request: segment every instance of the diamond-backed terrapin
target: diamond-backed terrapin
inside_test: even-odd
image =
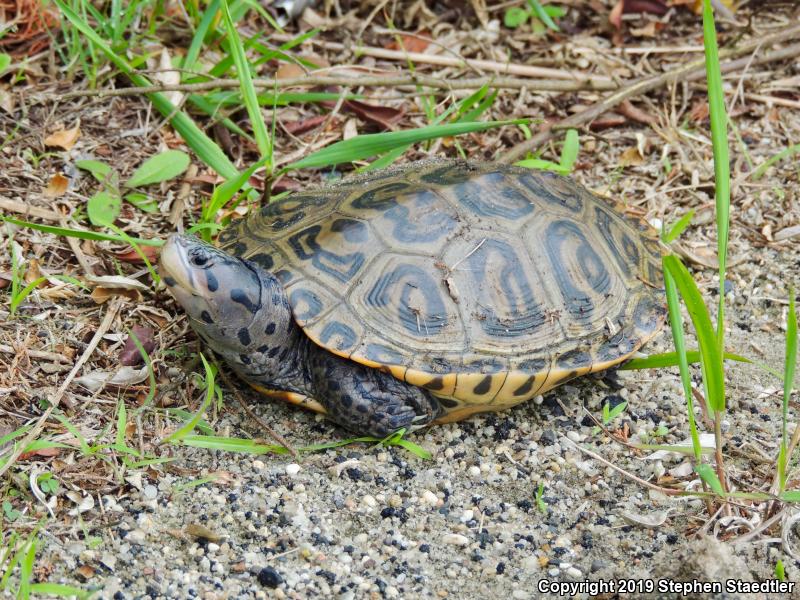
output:
[[[364,434],[383,435],[400,428],[462,419],[477,412],[502,410],[583,374],[603,370],[623,362],[662,327],[665,315],[657,236],[644,222],[625,216],[569,178],[503,165],[441,160],[421,162],[355,177],[315,191],[292,194],[231,225],[220,236],[221,250],[188,236],[172,235],[162,252],[161,267],[167,287],[188,313],[192,327],[242,378],[259,391],[323,413],[346,428]]]

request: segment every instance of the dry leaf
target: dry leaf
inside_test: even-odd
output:
[[[137,290],[144,291],[148,289],[148,287],[137,280],[131,278],[120,276],[86,276],[86,281],[90,284],[107,288],[112,288],[128,290]]]
[[[289,133],[293,135],[300,135],[317,127],[324,123],[327,118],[327,115],[319,115],[309,118],[288,122],[283,124],[284,129]]]
[[[70,490],[65,493],[65,494],[71,501],[77,505],[75,509],[68,512],[72,516],[76,516],[92,509],[95,504],[94,497],[90,494],[83,496],[78,492]]]
[[[59,147],[65,150],[70,150],[76,143],[80,136],[81,132],[78,124],[74,128],[67,130],[59,130],[50,135],[45,138],[44,143],[46,146],[55,147]]]
[[[354,113],[364,120],[378,125],[385,129],[394,129],[394,125],[401,120],[404,115],[404,111],[400,109],[384,106],[373,105],[355,100],[346,100],[343,104],[342,108]]]
[[[159,69],[154,75],[155,79],[166,86],[172,86],[180,84],[180,74],[177,70],[172,70],[172,64],[170,55],[166,48],[162,48],[159,60]],[[170,91],[164,93],[174,106],[180,106],[184,96],[182,92],[178,91]]]
[[[25,272],[24,279],[27,285],[42,277],[42,273],[39,266],[38,260],[34,258],[28,261],[28,266]]]
[[[630,31],[631,35],[638,37],[649,37],[651,38],[657,36],[657,23],[654,21],[649,21],[644,27],[640,28],[632,28]]]
[[[0,108],[4,111],[9,114],[13,114],[16,106],[14,95],[10,92],[6,86],[0,86]]]
[[[342,139],[347,140],[354,138],[358,135],[358,129],[357,120],[353,118],[346,120],[343,130]]]
[[[135,264],[144,264],[144,261],[138,252],[132,248],[113,254],[119,261]],[[152,246],[139,246],[142,252],[152,264],[157,260],[160,252],[159,248]]]
[[[624,8],[623,12],[626,14],[633,13],[646,13],[658,15],[663,15],[667,13],[669,8],[663,0],[623,0]]]
[[[670,512],[675,510],[671,507],[664,511],[656,512],[649,515],[641,515],[626,511],[622,511],[620,515],[624,520],[631,524],[649,528],[655,528],[664,524]]]
[[[693,122],[698,123],[706,120],[709,116],[709,103],[705,100],[700,100],[695,103],[692,107],[689,113],[689,117]]]
[[[144,359],[134,341],[132,336],[128,336],[120,353],[119,358],[120,364],[127,366],[137,366],[143,363]],[[148,354],[152,354],[157,346],[154,329],[145,326],[135,325],[132,328],[132,332]]]
[[[128,366],[124,366],[116,371],[94,371],[82,376],[75,378],[74,382],[84,387],[92,392],[97,392],[106,386],[123,387],[127,387],[141,383],[148,377],[148,367],[137,369]]]
[[[431,42],[430,34],[426,29],[415,35],[403,34],[398,34],[399,41],[395,40],[384,46],[388,49],[399,50],[403,50],[410,53],[423,53],[428,47]]]
[[[632,166],[637,166],[643,164],[644,160],[643,156],[640,153],[638,147],[631,147],[623,151],[620,157],[619,165],[623,167]]]
[[[75,570],[76,577],[81,581],[85,582],[92,578],[95,574],[95,570],[91,566],[87,564],[83,564]]]
[[[624,0],[619,0],[616,4],[612,9],[609,14],[609,21],[616,29],[620,29],[622,24],[622,20],[621,20],[625,3]]]
[[[663,449],[662,450],[658,450],[644,457],[645,460],[663,460],[666,458],[679,457],[684,455],[680,452],[676,452]],[[713,433],[700,433],[699,438],[700,446],[705,449],[711,449],[715,448],[715,439]],[[693,447],[691,438],[687,438],[687,439],[676,444],[670,444],[671,447],[678,447],[684,449]]]
[[[128,290],[117,288],[111,288],[99,286],[93,289],[90,297],[98,304],[102,304],[114,297],[122,297],[136,303],[141,302],[143,298],[142,294],[137,290]]]
[[[57,173],[51,177],[51,178],[43,192],[44,195],[49,198],[55,198],[63,195],[68,190],[69,181],[66,177],[59,173]]]
[[[800,236],[800,225],[794,225],[783,229],[774,234],[774,241],[784,241],[796,236]]]
[[[44,457],[53,457],[59,455],[62,451],[62,449],[53,447],[54,448],[44,448],[20,454],[19,460],[26,460],[35,456]]]
[[[295,63],[289,63],[283,62],[278,68],[274,76],[279,80],[301,78],[306,75],[306,70],[301,66]]]
[[[185,534],[192,538],[206,540],[210,542],[217,542],[227,537],[217,533],[201,524],[195,523],[189,523],[184,529]]]

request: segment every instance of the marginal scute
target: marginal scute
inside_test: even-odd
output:
[[[482,411],[503,409],[547,391],[574,377],[619,364],[655,335],[665,321],[659,238],[641,218],[623,215],[620,206],[599,197],[567,177],[509,166],[462,161],[433,160],[358,175],[321,189],[287,196],[235,222],[219,237],[224,248],[271,272],[283,284],[296,321],[314,343],[344,358],[390,373],[409,384],[425,388],[439,400],[443,413],[436,422],[457,420]],[[279,355],[278,348],[264,348],[263,353]]]

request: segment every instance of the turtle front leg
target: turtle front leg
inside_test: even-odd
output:
[[[438,401],[424,389],[406,384],[387,373],[346,360],[318,348],[309,359],[314,397],[325,406],[329,418],[347,429],[359,434],[383,437],[402,428],[415,429],[426,425],[438,416],[441,410]]]

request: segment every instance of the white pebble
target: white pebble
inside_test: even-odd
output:
[[[158,494],[158,489],[153,485],[149,484],[144,487],[143,493],[146,498],[151,500],[156,498]]]
[[[453,545],[462,546],[466,546],[469,544],[469,540],[466,536],[459,534],[450,533],[445,535],[441,538],[443,543]]]
[[[464,523],[466,523],[470,521],[474,518],[474,511],[470,509],[468,509],[463,512],[461,518],[460,516],[460,521]]]
[[[285,469],[287,474],[291,477],[295,476],[299,473],[301,468],[299,464],[293,463],[289,463],[291,464],[286,465]]]
[[[566,571],[567,575],[575,579],[579,579],[583,576],[582,571],[575,567],[571,567]]]
[[[373,496],[369,495],[364,495],[361,500],[362,504],[363,504],[369,507],[373,507],[377,506],[377,501]]]
[[[438,503],[438,497],[434,493],[429,490],[424,490],[422,493],[421,498],[424,503],[435,507]]]
[[[127,533],[124,539],[131,544],[135,544],[139,545],[144,544],[146,537],[145,532],[139,529],[134,529]]]
[[[254,460],[252,464],[253,469],[259,471],[259,470],[263,470],[265,467],[265,463],[259,460]]]
[[[566,434],[567,438],[576,443],[578,443],[582,441],[579,433],[574,431],[568,431]]]
[[[481,472],[480,468],[478,466],[472,465],[474,466],[469,467],[468,472],[469,476],[473,478],[476,478],[480,476]]]
[[[207,545],[207,551],[215,553],[219,551],[220,547],[218,544],[211,542],[210,541]]]

